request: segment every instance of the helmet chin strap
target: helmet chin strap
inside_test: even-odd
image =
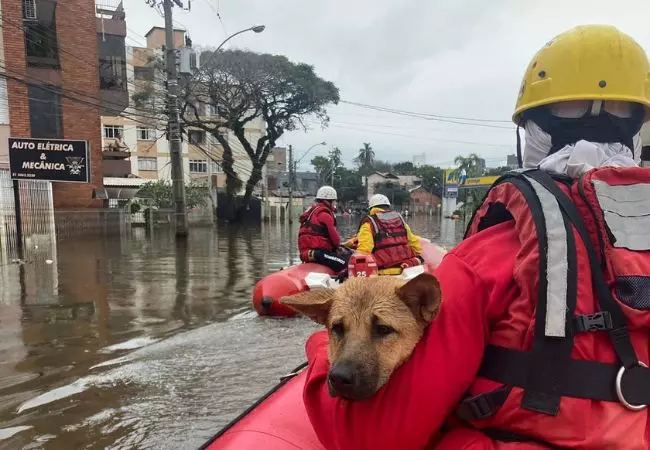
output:
[[[519,130],[520,130],[520,126],[518,123],[516,130],[516,136],[517,156],[517,160],[519,169],[523,168],[523,162],[521,144],[521,138]]]

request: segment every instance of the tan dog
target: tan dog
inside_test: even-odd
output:
[[[432,275],[425,273],[407,282],[393,277],[351,278],[335,290],[320,290],[310,291],[282,298],[281,302],[328,328],[329,334],[329,359],[331,366],[328,379],[330,394],[353,400],[360,400],[374,395],[388,380],[393,372],[408,359],[427,326],[438,312],[441,302],[441,290],[437,279]]]

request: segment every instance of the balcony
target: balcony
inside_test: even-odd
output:
[[[112,177],[123,178],[128,177],[131,173],[131,163],[129,160],[111,159],[103,159],[103,177]]]
[[[126,29],[125,14],[122,1],[114,0],[96,0],[96,21],[99,61],[100,95],[102,110],[101,115],[113,116],[118,115],[124,111],[129,105],[129,95],[127,85],[127,78],[125,45]]]
[[[97,33],[101,35],[111,35],[125,37],[127,33],[124,8],[122,0],[96,0],[96,19]]]

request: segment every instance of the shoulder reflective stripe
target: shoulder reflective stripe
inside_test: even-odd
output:
[[[368,217],[372,228],[373,235],[375,235],[379,232],[379,228],[375,218],[370,215],[366,217]]]
[[[547,291],[545,335],[553,337],[565,337],[566,333],[568,267],[567,252],[567,235],[561,210],[557,201],[553,194],[535,180],[528,178],[528,180],[539,199],[542,207],[546,229],[548,246],[547,261]]]
[[[379,220],[392,220],[402,216],[400,214],[394,211],[388,211],[390,212],[385,212],[379,213],[376,215]]]
[[[593,180],[596,196],[608,227],[615,239],[612,245],[618,248],[626,248],[633,251],[643,251],[650,250],[650,184],[622,185],[612,186],[602,180]]]

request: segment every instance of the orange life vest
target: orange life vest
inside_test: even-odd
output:
[[[373,250],[373,254],[379,270],[398,266],[405,262],[408,263],[418,256],[409,245],[407,234],[406,225],[402,216],[398,213],[394,211],[386,211],[369,215],[362,219],[361,224],[369,223],[372,229],[374,245]]]
[[[500,440],[545,440],[556,446],[587,448],[649,449],[648,410],[643,406],[650,403],[650,369],[646,368],[650,350],[650,170],[642,168],[601,168],[589,171],[576,181],[554,178],[539,170],[513,172],[501,177],[490,190],[469,225],[466,236],[471,236],[490,226],[513,219],[521,244],[513,275],[520,294],[494,326],[477,378],[458,410],[460,416]],[[574,437],[587,435],[578,443]]]

